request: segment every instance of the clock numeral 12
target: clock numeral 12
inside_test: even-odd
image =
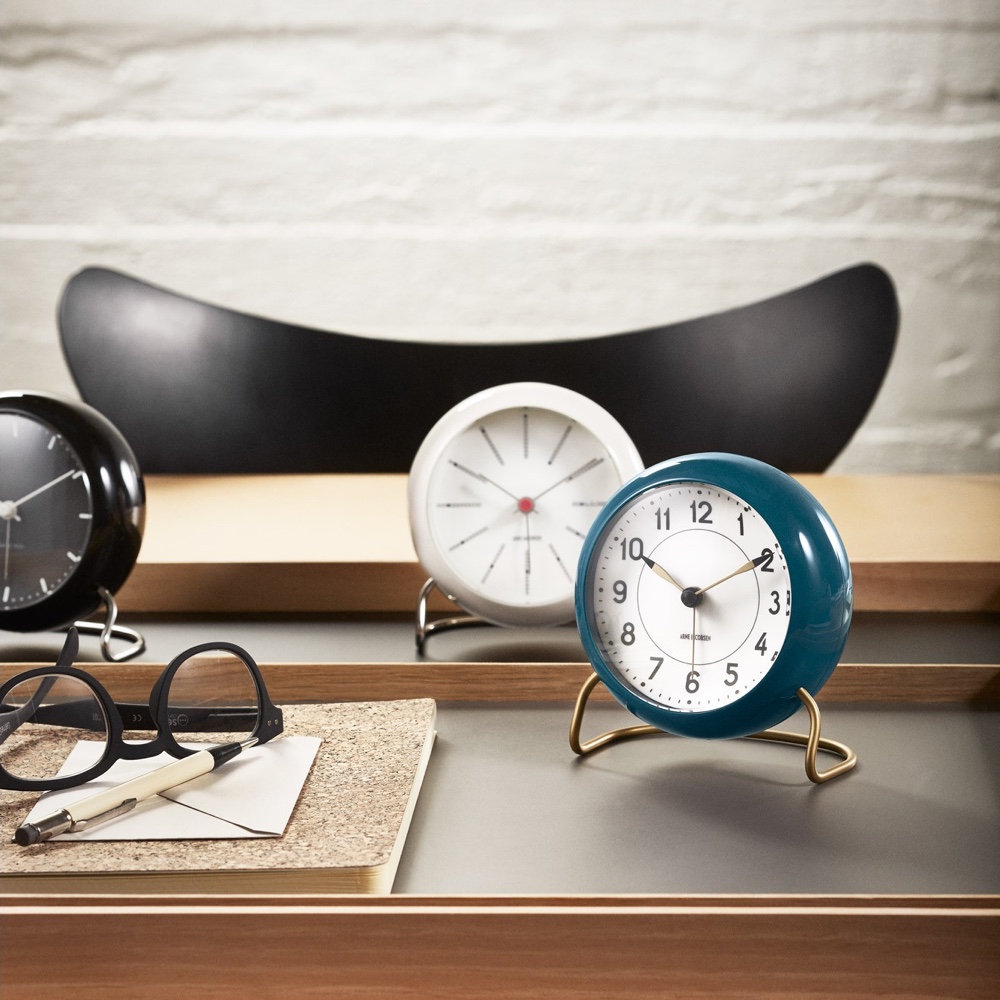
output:
[[[704,523],[709,524],[714,523],[711,518],[712,510],[712,505],[707,501],[693,501],[690,506],[692,513],[692,521],[696,523]],[[698,516],[698,509],[703,509],[701,516]]]

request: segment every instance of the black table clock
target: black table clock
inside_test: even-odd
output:
[[[570,746],[580,755],[625,736],[658,732],[708,739],[751,737],[806,746],[806,772],[812,781],[824,781],[853,767],[856,757],[850,749],[820,737],[820,715],[814,697],[835,669],[849,632],[853,603],[852,573],[844,545],[829,515],[798,481],[762,462],[735,454],[703,453],[670,460],[646,470],[624,485],[599,513],[581,549],[576,592],[576,614],[583,644],[595,672],[582,689],[571,728]],[[626,709],[646,723],[580,743],[579,728],[585,702],[599,680]],[[808,736],[769,729],[805,704],[812,724]],[[817,748],[840,755],[844,760],[821,774],[814,765]]]
[[[145,505],[144,483],[135,458],[125,439],[107,419],[88,405],[39,392],[8,391],[0,394],[0,629],[22,632],[42,631],[76,623],[82,632],[100,635],[102,655],[116,662],[139,654],[146,644],[138,633],[116,623],[117,609],[113,596],[125,581],[137,559],[143,534]],[[75,621],[91,614],[104,605],[103,622]],[[111,638],[127,640],[128,646],[113,654]]]

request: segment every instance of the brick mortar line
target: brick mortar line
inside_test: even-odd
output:
[[[454,140],[482,139],[487,140],[535,139],[568,141],[578,139],[728,139],[758,141],[864,140],[874,142],[911,141],[933,143],[960,143],[1000,139],[1000,121],[961,123],[793,122],[623,122],[549,121],[515,122],[342,120],[271,121],[258,119],[215,121],[172,119],[149,121],[112,119],[66,123],[9,124],[0,126],[0,141],[66,141],[89,138],[125,138],[148,141],[170,138],[344,138]]]
[[[434,242],[487,242],[502,239],[661,239],[665,237],[713,241],[773,241],[810,239],[884,241],[930,240],[944,242],[977,241],[1000,245],[1000,232],[993,226],[940,226],[802,221],[775,223],[700,223],[682,224],[666,222],[635,223],[511,222],[485,217],[469,224],[337,223],[158,223],[88,224],[0,223],[0,239],[30,242],[62,241],[149,242],[188,240],[202,242],[259,239],[285,240],[315,238],[364,240],[398,239]]]

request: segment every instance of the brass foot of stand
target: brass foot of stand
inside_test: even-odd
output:
[[[772,729],[750,735],[744,738],[776,742],[805,747],[805,770],[810,781],[820,784],[852,769],[857,764],[857,754],[844,744],[820,737],[821,721],[819,708],[815,700],[803,687],[796,694],[805,705],[811,722],[808,735]],[[580,730],[587,701],[600,679],[597,674],[592,674],[583,685],[577,698],[570,726],[569,739],[570,746],[574,753],[583,756],[611,743],[646,735],[668,735],[652,725],[640,725],[609,731],[581,743]],[[823,771],[817,770],[816,756],[819,749],[842,757],[841,762]]]
[[[415,643],[417,651],[422,656],[426,640],[433,633],[455,628],[490,624],[474,616],[454,616],[441,619],[431,622],[427,622],[427,602],[431,591],[437,587],[433,578],[429,578],[422,587],[419,595],[416,616]]]
[[[137,656],[145,650],[145,641],[142,635],[135,630],[116,624],[118,610],[112,594],[103,587],[99,587],[98,591],[105,609],[104,622],[78,621],[73,624],[81,634],[100,635],[100,646],[103,657],[110,662],[122,662]],[[112,652],[110,644],[112,639],[127,640],[129,645],[117,653]]]

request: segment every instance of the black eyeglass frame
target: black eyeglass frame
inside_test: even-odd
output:
[[[238,645],[224,641],[200,643],[175,656],[161,674],[154,685],[147,705],[115,702],[102,684],[92,675],[71,665],[78,649],[77,629],[71,628],[55,666],[33,668],[11,677],[0,686],[0,704],[14,686],[39,676],[68,676],[83,682],[96,696],[103,710],[107,737],[105,752],[93,766],[72,775],[47,778],[25,778],[9,773],[0,761],[0,789],[19,791],[57,790],[81,785],[103,774],[118,760],[146,759],[165,752],[178,759],[192,755],[199,750],[181,746],[176,737],[184,732],[241,731],[237,723],[248,714],[223,707],[207,707],[190,710],[197,724],[171,725],[171,713],[165,695],[175,674],[187,660],[201,653],[218,650],[234,654],[246,665],[255,685],[258,702],[256,725],[247,738],[256,738],[258,744],[266,743],[283,731],[283,713],[269,698],[260,669],[248,652]],[[130,744],[124,740],[124,731],[155,729],[158,734],[151,741]],[[17,729],[4,726],[5,716],[22,710],[16,709],[6,713],[0,711],[0,745]],[[214,722],[215,729],[206,726],[205,721]],[[54,725],[67,723],[53,720]]]

